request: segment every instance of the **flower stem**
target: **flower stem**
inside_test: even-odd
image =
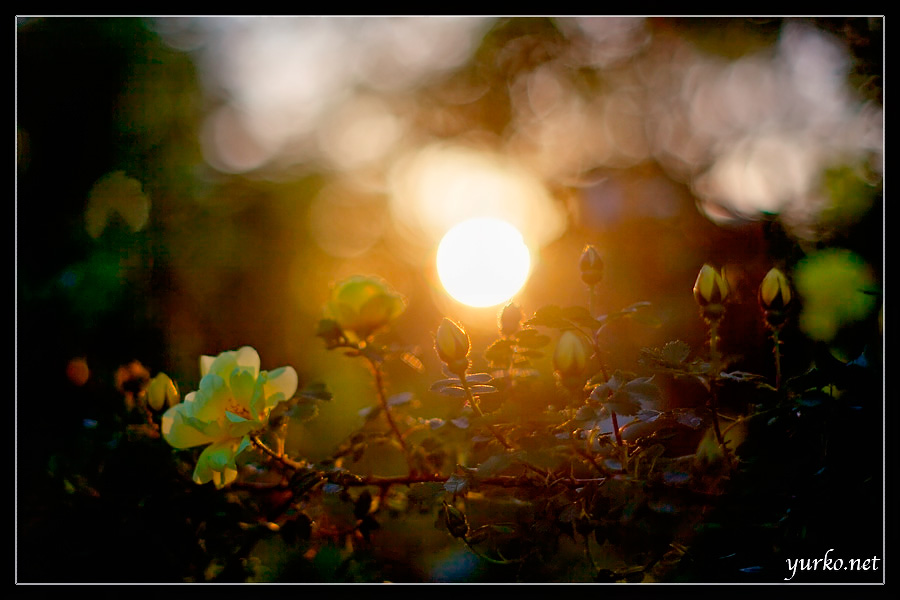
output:
[[[774,351],[776,373],[775,384],[776,391],[780,389],[781,381],[781,364],[780,341],[779,339],[780,327],[774,327],[772,335],[774,346],[773,353]]]
[[[709,320],[710,330],[710,352],[711,362],[710,367],[711,371],[710,384],[710,405],[713,415],[713,426],[717,441],[722,448],[726,450],[723,436],[718,423],[719,419],[717,410],[718,396],[718,388],[720,365],[720,358],[717,346],[718,332],[718,321],[714,319]]]
[[[477,400],[473,395],[470,388],[464,372],[460,374],[460,379],[464,389],[468,403],[479,418],[484,419],[485,415],[481,410]],[[510,451],[516,450],[515,446],[508,441],[499,430],[493,424],[487,423],[487,426],[490,432],[501,444],[505,448]],[[533,465],[523,460],[519,460],[525,467],[545,477],[549,476],[550,472]]]
[[[623,441],[619,430],[619,426],[616,413],[614,411],[610,411],[613,429],[615,437],[617,444],[620,448],[623,446]]]
[[[374,375],[377,396],[383,412],[389,425],[412,469],[412,460],[407,446],[403,436],[392,415],[388,403],[384,387],[383,374],[379,364],[370,356],[364,355],[371,367]]]
[[[297,471],[305,468],[306,464],[295,461],[287,456],[283,453],[277,453],[266,445],[261,439],[257,433],[250,436],[251,442],[265,454],[281,463],[287,467]]]
[[[483,419],[486,417],[481,410],[477,400],[472,393],[468,382],[464,373],[460,373],[460,378],[468,403],[479,418]],[[487,426],[492,435],[508,450],[514,450],[515,448],[502,434],[493,424],[488,423]]]

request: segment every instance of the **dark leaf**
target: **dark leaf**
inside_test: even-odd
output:
[[[513,458],[508,454],[503,454],[499,455],[495,455],[490,457],[480,464],[477,469],[477,476],[484,478],[489,477],[501,472],[513,464]]]
[[[286,414],[292,418],[303,422],[308,421],[316,417],[319,412],[319,408],[316,403],[308,401],[301,401],[288,410]]]
[[[455,378],[449,378],[436,381],[431,385],[430,390],[439,392],[443,389],[447,387],[458,387],[461,389],[462,384],[460,380]]]
[[[494,342],[484,353],[485,359],[496,365],[505,365],[509,363],[513,355],[512,344],[513,344],[512,340],[502,339]]]
[[[463,477],[453,474],[447,480],[444,484],[444,489],[453,494],[460,494],[465,493],[469,486],[469,482],[468,478]]]
[[[461,417],[451,420],[452,424],[461,429],[466,429],[470,426],[468,419],[465,417]]]
[[[315,335],[319,337],[323,337],[326,341],[334,339],[340,339],[343,335],[340,325],[336,321],[329,319],[323,319],[318,322]]]
[[[590,315],[590,312],[584,307],[578,306],[564,308],[560,311],[561,317],[569,321],[574,324],[588,328],[592,330],[597,329],[601,323]]]
[[[466,380],[470,383],[487,383],[492,382],[493,378],[490,374],[486,373],[475,373],[473,374],[466,374]]]
[[[667,362],[674,364],[679,364],[684,362],[688,357],[690,353],[690,346],[685,342],[678,340],[666,343],[661,352],[661,358]]]
[[[639,402],[635,400],[632,396],[623,390],[620,390],[616,392],[603,403],[607,409],[620,415],[629,416],[636,415],[641,409]]]
[[[437,393],[451,397],[458,398],[465,398],[466,394],[463,389],[455,387],[447,387],[442,389]]]
[[[457,538],[465,538],[469,532],[469,527],[464,514],[460,511],[446,502],[443,503],[444,513],[444,520],[451,535]]]
[[[652,377],[648,378],[638,378],[631,381],[624,385],[621,390],[628,394],[634,400],[638,402],[654,402],[659,400],[661,396],[661,391],[652,381]]]
[[[358,519],[363,519],[370,512],[372,503],[372,496],[370,491],[366,489],[359,496],[354,504],[354,516]]]
[[[540,308],[535,312],[533,317],[524,323],[528,326],[539,326],[555,328],[565,328],[570,325],[562,316],[562,310],[559,306],[553,305],[549,305]]]
[[[551,339],[550,337],[541,333],[534,329],[525,329],[520,331],[516,335],[516,345],[522,348],[535,349],[543,347],[550,343]],[[566,324],[567,328],[570,325]]]
[[[489,394],[498,392],[497,388],[489,385],[471,385],[470,388],[471,392],[475,395]]]
[[[299,393],[300,396],[307,398],[324,401],[329,401],[333,398],[333,394],[328,389],[324,383],[316,382],[305,385],[304,387]]]

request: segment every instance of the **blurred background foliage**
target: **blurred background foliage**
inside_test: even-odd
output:
[[[426,373],[440,373],[431,340],[443,315],[467,324],[477,358],[496,336],[496,309],[468,309],[444,294],[433,267],[437,243],[450,226],[470,216],[499,216],[517,225],[532,250],[532,275],[516,299],[528,315],[544,304],[585,304],[576,259],[587,242],[598,248],[606,265],[599,308],[612,311],[639,301],[651,301],[661,324],[658,329],[613,324],[605,340],[612,368],[634,368],[640,348],[679,339],[701,349],[706,334],[689,289],[704,261],[725,267],[739,301],[722,328],[722,351],[737,358],[737,368],[772,376],[771,347],[756,305],[756,285],[773,264],[794,276],[804,312],[784,330],[786,370],[803,371],[821,351],[847,363],[867,349],[870,362],[878,365],[884,262],[882,18],[456,18],[26,18],[17,24],[16,384],[19,581],[174,581],[207,579],[237,567],[208,559],[236,551],[204,547],[198,525],[213,529],[236,509],[208,486],[191,489],[172,506],[172,486],[185,475],[167,470],[169,449],[116,437],[128,420],[114,373],[132,360],[172,376],[186,394],[199,382],[198,356],[252,344],[268,367],[293,364],[303,383],[326,382],[334,395],[315,421],[295,425],[293,453],[321,459],[362,422],[361,412],[374,401],[366,368],[327,351],[313,335],[332,282],[353,274],[379,274],[410,300],[387,340],[413,345]],[[477,581],[484,564],[456,548],[426,514],[421,521],[386,523],[380,535],[397,536],[396,556],[379,557],[382,578]],[[427,393],[428,379],[407,364],[387,364],[389,388],[420,396],[422,417],[442,416],[442,405]],[[300,578],[338,581],[337,559],[321,552]],[[252,547],[260,579],[277,578],[265,556],[286,551],[268,541]]]

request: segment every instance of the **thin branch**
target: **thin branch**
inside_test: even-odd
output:
[[[258,434],[250,435],[251,442],[265,454],[279,462],[285,466],[294,470],[301,470],[306,468],[306,464],[295,461],[284,454],[279,454],[267,446],[261,439]]]

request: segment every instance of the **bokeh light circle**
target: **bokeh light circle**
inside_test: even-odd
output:
[[[529,250],[520,232],[508,222],[494,218],[473,218],[458,224],[448,231],[440,242],[436,257],[438,276],[444,288],[455,300],[472,307],[486,307],[498,305],[509,300],[523,287],[530,273],[531,261]]]

